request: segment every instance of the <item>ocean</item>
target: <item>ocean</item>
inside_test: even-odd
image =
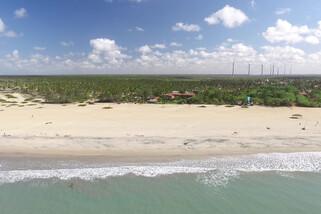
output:
[[[212,158],[205,160],[196,160],[155,163],[123,163],[81,160],[49,160],[6,158],[0,158],[0,214],[76,214],[137,213],[141,214],[182,213],[186,214],[193,213],[212,213],[247,214],[256,213],[265,214],[278,213],[283,214],[320,213],[321,207],[321,153],[293,153],[287,154],[275,153]]]

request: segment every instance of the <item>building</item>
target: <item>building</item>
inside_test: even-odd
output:
[[[194,92],[186,92],[182,93],[178,91],[173,91],[170,93],[164,94],[163,96],[167,99],[173,100],[177,98],[183,98],[185,99],[193,97],[196,95]]]

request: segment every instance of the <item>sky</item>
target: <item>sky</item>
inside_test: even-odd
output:
[[[0,75],[23,75],[70,74],[230,74],[234,61],[237,74],[246,74],[250,63],[252,74],[260,74],[262,64],[264,73],[269,74],[273,68],[283,74],[321,74],[321,23],[321,0],[293,1],[289,0],[127,0],[0,0]]]

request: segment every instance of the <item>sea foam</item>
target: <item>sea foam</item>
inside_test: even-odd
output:
[[[89,181],[100,179],[106,179],[110,177],[116,177],[130,175],[149,177],[153,177],[176,174],[198,174],[199,180],[205,183],[215,185],[226,185],[231,179],[239,177],[240,173],[273,171],[278,172],[312,172],[317,173],[321,172],[321,153],[317,152],[309,153],[291,153],[287,154],[283,153],[263,154],[213,158],[205,160],[193,161],[181,161],[165,163],[149,164],[148,163],[136,165],[131,164],[115,166],[71,168],[67,168],[68,163],[63,164],[64,168],[46,169],[39,170],[35,169],[11,170],[0,170],[0,183],[10,183],[28,181],[35,179],[57,179],[64,180],[79,179]]]

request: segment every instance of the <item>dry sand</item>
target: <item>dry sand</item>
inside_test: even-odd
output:
[[[321,151],[321,109],[301,108],[274,108],[253,106],[249,108],[216,106],[207,106],[203,108],[197,105],[170,105],[98,104],[81,107],[75,104],[65,106],[61,105],[39,105],[33,106],[23,106],[0,107],[0,155],[37,156],[100,156],[111,158],[123,157],[140,158],[186,158],[238,154],[280,152]],[[296,119],[289,118],[295,113],[303,116]],[[107,106],[113,109],[102,109]]]

